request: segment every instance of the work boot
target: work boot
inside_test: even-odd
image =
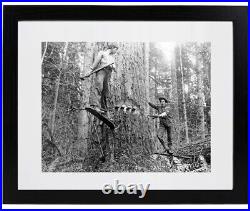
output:
[[[107,110],[103,108],[100,108],[101,112],[107,113]]]
[[[97,107],[93,108],[98,112],[103,115],[105,115],[107,111],[104,110],[104,109]]]
[[[173,153],[172,149],[168,147],[166,147],[164,151],[165,152],[169,154],[170,155],[174,154]]]
[[[173,154],[173,150],[172,146],[169,146],[168,153],[172,155]]]
[[[99,107],[95,104],[89,104],[88,106],[94,109],[98,108]]]

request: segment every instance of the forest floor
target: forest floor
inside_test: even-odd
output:
[[[132,156],[128,157],[123,155],[120,159],[103,161],[99,160],[87,160],[77,159],[66,157],[59,157],[54,160],[49,164],[46,165],[44,161],[42,169],[45,172],[169,172],[170,170],[169,165],[169,161],[166,159],[155,159],[150,156],[144,157],[146,156]]]
[[[110,159],[105,161],[97,159],[95,161],[91,160],[86,160],[78,158],[67,157],[67,156],[58,157],[51,162],[47,164],[43,161],[42,170],[44,172],[188,172],[192,171],[197,172],[211,172],[211,166],[206,164],[207,165],[199,165],[195,168],[191,170],[189,166],[193,164],[186,164],[182,162],[173,162],[177,160],[176,159],[173,161],[173,158],[165,156],[159,155],[153,155],[147,156],[137,155],[129,156],[123,155],[118,159],[112,160]]]

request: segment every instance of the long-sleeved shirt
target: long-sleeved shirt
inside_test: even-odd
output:
[[[110,55],[109,51],[100,51],[97,56],[92,66],[93,71],[94,70],[98,68],[98,67],[102,67],[107,65],[113,63],[111,66],[113,67],[111,68],[115,68],[115,60],[114,56]]]
[[[172,110],[171,106],[167,104],[165,107],[164,107],[160,105],[154,105],[154,104],[149,102],[149,104],[150,106],[158,111],[159,115],[162,114],[163,114],[163,117],[160,117],[160,125],[165,126],[163,127],[170,126],[172,122]]]

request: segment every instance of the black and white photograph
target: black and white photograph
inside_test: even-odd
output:
[[[3,125],[3,201],[7,208],[18,206],[25,208],[30,205],[45,208],[50,205],[60,208],[79,208],[84,206],[103,207],[123,206],[127,204],[141,207],[158,205],[176,208],[213,207],[219,205],[239,205],[247,203],[247,56],[247,6],[155,5],[77,5],[42,5],[4,5],[3,22]]]
[[[211,54],[212,42],[206,41],[170,42],[118,42],[114,41],[86,42],[53,42],[47,41],[41,42],[41,59],[42,119],[41,124],[42,128],[41,143],[42,172],[164,172],[169,173],[176,172],[211,173],[211,167],[211,86]]]

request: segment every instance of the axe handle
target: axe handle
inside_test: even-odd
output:
[[[101,70],[115,63],[111,63],[107,65],[106,65],[95,70],[94,70],[88,74],[83,77],[81,77],[82,80],[92,75],[92,74],[96,73]]]
[[[149,115],[149,117],[155,118],[159,118],[159,116],[157,115]]]

